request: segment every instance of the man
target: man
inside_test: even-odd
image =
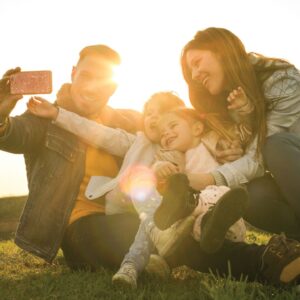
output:
[[[118,171],[118,162],[116,158],[101,150],[89,147],[73,135],[59,128],[47,120],[38,118],[27,112],[18,117],[9,117],[10,113],[22,95],[9,95],[9,76],[21,70],[19,68],[7,71],[0,83],[0,149],[10,152],[24,154],[27,172],[29,193],[27,202],[20,220],[15,239],[16,244],[22,248],[50,262],[54,259],[61,245],[69,267],[75,268],[83,267],[87,265],[96,265],[119,266],[131,243],[137,230],[139,221],[137,216],[131,214],[112,216],[104,216],[104,199],[98,199],[91,201],[84,195],[91,176],[102,176],[115,177]],[[85,48],[81,51],[79,61],[72,71],[72,84],[64,84],[57,95],[57,105],[77,113],[85,117],[112,127],[122,128],[128,131],[136,131],[135,124],[126,116],[124,111],[116,111],[105,105],[116,90],[116,85],[112,80],[114,66],[120,64],[120,57],[114,50],[104,45],[93,45]]]

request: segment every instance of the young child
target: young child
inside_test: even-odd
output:
[[[209,173],[215,169],[219,164],[214,157],[216,146],[220,137],[216,132],[219,132],[220,124],[214,117],[207,115],[205,117],[193,109],[183,108],[177,108],[165,113],[160,120],[161,142],[163,149],[172,151],[177,150],[185,154],[185,166],[184,173],[188,174],[193,173]],[[230,189],[226,186],[215,186],[211,185],[200,192],[198,204],[193,207],[193,215],[197,217],[194,227],[193,234],[195,239],[199,241],[202,248],[207,252],[216,252],[220,247],[226,234],[226,238],[235,241],[243,241],[245,237],[246,228],[242,219],[239,219],[246,207],[247,201],[247,196],[243,189],[234,189],[229,193]],[[180,184],[179,180],[188,180],[181,176],[178,176],[173,179],[169,179],[170,185],[160,205],[155,213],[154,220],[156,225],[162,230],[167,228],[175,221],[185,216],[189,211],[184,212],[187,199],[179,195],[181,193],[175,190]],[[159,180],[164,180],[176,172],[170,166],[170,161],[161,161],[154,164],[155,172]],[[212,224],[206,227],[206,235],[201,234],[201,227],[203,217],[206,216],[206,222],[208,221],[206,212],[225,194],[226,201],[220,204],[222,208],[214,211],[214,216],[211,220]],[[227,134],[234,136],[234,134],[229,126]]]

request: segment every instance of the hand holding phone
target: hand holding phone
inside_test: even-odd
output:
[[[12,95],[10,92],[10,77],[14,74],[18,73],[21,71],[20,67],[17,67],[13,69],[10,69],[4,73],[3,77],[0,80],[0,119],[3,120],[8,116],[15,106],[18,100],[19,100],[24,96],[20,95]]]
[[[26,71],[24,72],[19,72],[11,75],[9,79],[10,83],[10,95],[41,94],[48,94],[52,92],[52,71]]]

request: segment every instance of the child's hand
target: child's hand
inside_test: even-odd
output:
[[[160,180],[165,179],[171,175],[179,172],[179,168],[172,163],[167,161],[159,161],[155,163],[154,163],[152,167],[152,169],[154,172],[158,180]]]
[[[178,167],[179,172],[183,172],[184,171],[185,163],[185,154],[182,152],[177,150],[173,150],[159,149],[156,154],[155,157],[157,161],[167,161],[173,164]]]
[[[243,89],[241,87],[237,87],[239,88],[233,90],[229,95],[227,98],[227,100],[229,103],[230,104],[226,107],[230,110],[236,110],[238,113],[243,114],[247,114],[253,111],[254,107],[253,103],[250,100],[247,96]]]
[[[58,112],[58,108],[46,100],[40,97],[31,97],[28,102],[27,105],[28,110],[33,114],[38,116],[54,120],[57,118]]]

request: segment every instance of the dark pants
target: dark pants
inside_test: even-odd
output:
[[[87,268],[93,270],[100,266],[112,268],[118,268],[132,243],[140,223],[138,216],[134,214],[120,214],[110,215],[94,214],[79,219],[69,226],[66,231],[62,245],[62,249],[67,263],[71,269],[76,269]]]
[[[185,240],[172,256],[167,259],[170,266],[173,267],[185,265],[195,270],[206,273],[211,272],[227,277],[229,274],[236,279],[247,278],[251,281],[253,280],[264,281],[262,274],[260,272],[262,260],[261,262],[262,255],[266,247],[265,245],[249,244],[241,242],[233,242],[226,239],[221,249],[216,254],[208,254],[202,251],[198,242],[194,240],[190,235]]]
[[[250,204],[244,218],[249,223],[261,229],[274,233],[284,232],[290,237],[300,240],[300,136],[292,133],[278,133],[267,138],[263,152],[264,160],[268,169],[274,176],[268,175],[251,181],[248,185],[248,189],[250,197]]]
[[[82,218],[71,224],[67,230],[62,246],[63,252],[68,265],[72,269],[80,269],[85,268],[93,270],[100,266],[108,267],[114,269],[119,267],[133,240],[138,229],[139,221],[138,216],[131,214],[123,214],[106,216],[104,215],[96,214]],[[168,259],[168,263],[173,267],[182,265],[186,265],[196,270],[207,272],[211,269],[212,271],[226,276],[228,273],[228,263],[230,260],[231,270],[231,274],[238,279],[242,274],[250,279],[254,279],[258,274],[261,262],[261,256],[266,246],[251,245],[226,241],[220,251],[213,255],[209,255],[202,252],[198,244],[190,235],[181,245],[174,255]]]

